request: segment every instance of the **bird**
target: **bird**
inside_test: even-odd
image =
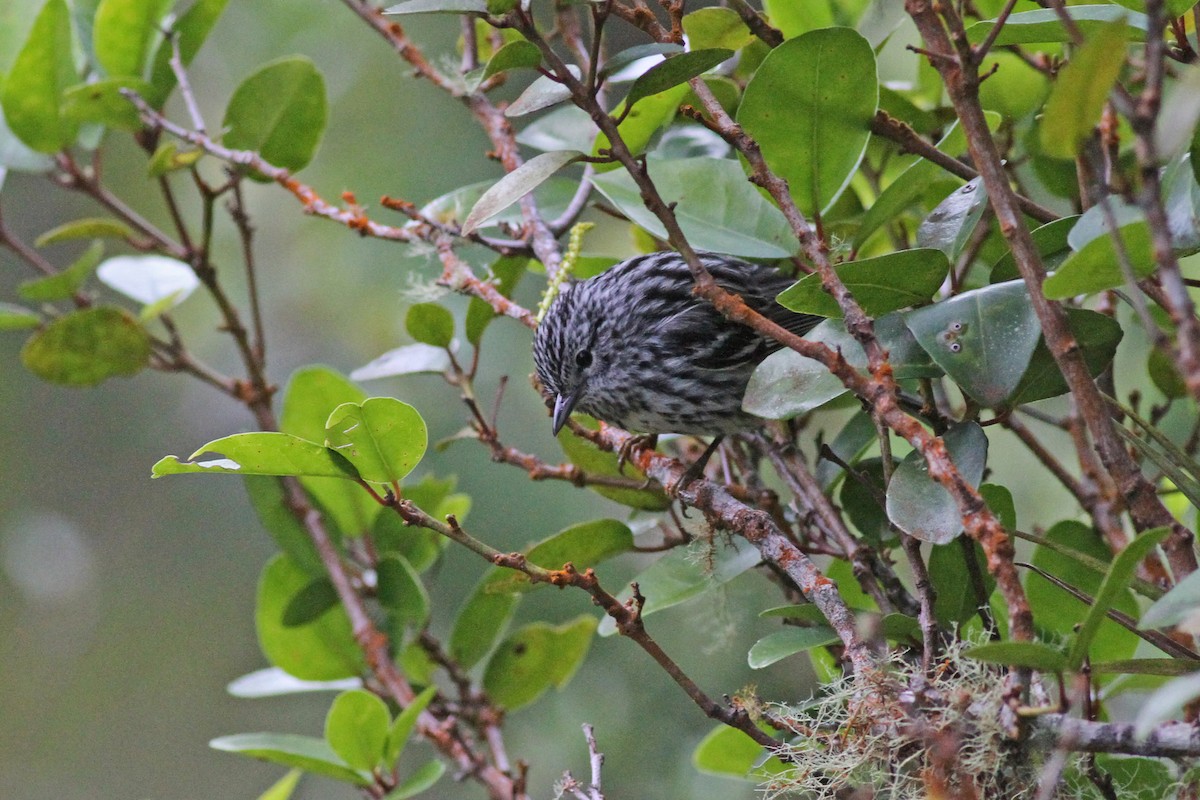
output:
[[[743,410],[741,402],[754,368],[781,345],[749,327],[727,319],[708,302],[694,295],[695,280],[683,256],[670,250],[632,257],[585,281],[569,284],[553,299],[535,332],[532,357],[552,415],[552,430],[556,436],[575,410],[634,433],[653,435],[667,433],[720,437],[760,426],[764,420]],[[719,286],[742,297],[751,308],[795,334],[804,335],[823,319],[818,316],[794,312],[777,303],[776,296],[795,281],[772,267],[708,252],[698,257]]]

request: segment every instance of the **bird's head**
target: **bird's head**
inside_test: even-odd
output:
[[[588,390],[596,384],[595,376],[599,370],[596,350],[604,318],[578,287],[566,289],[555,298],[537,329],[534,341],[533,354],[538,377],[547,394],[547,405],[553,404],[553,431],[556,436],[574,409],[588,410]]]

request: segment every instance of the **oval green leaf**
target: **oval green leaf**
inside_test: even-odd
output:
[[[387,745],[384,756],[384,767],[394,766],[404,749],[421,713],[429,704],[437,692],[437,686],[429,686],[418,695],[398,714],[389,731]]]
[[[1069,62],[1059,73],[1044,107],[1040,127],[1041,152],[1047,156],[1068,159],[1075,158],[1084,142],[1091,136],[1124,63],[1123,56],[1129,27],[1123,15],[1116,21],[1102,25],[1073,54]]]
[[[97,60],[110,77],[141,77],[148,57],[151,40],[159,30],[161,19],[171,4],[169,0],[101,0],[96,9],[92,32],[94,52]]]
[[[416,571],[400,553],[390,553],[380,558],[376,567],[377,595],[380,603],[388,612],[393,625],[392,630],[398,632],[410,627],[421,627],[429,617],[429,597]]]
[[[333,752],[351,767],[368,773],[383,761],[391,720],[387,706],[378,696],[365,690],[357,689],[341,693],[334,700],[327,714],[325,722],[325,738]]]
[[[770,168],[787,181],[796,204],[808,216],[827,210],[840,196],[864,155],[878,99],[878,84],[874,54],[866,40],[852,29],[835,27],[812,31],[784,42],[768,54],[746,87],[736,119],[758,143]]]
[[[839,636],[830,628],[824,626],[808,628],[788,626],[757,641],[751,648],[748,654],[748,664],[753,669],[761,669],[789,656],[818,647],[841,642]]]
[[[1017,280],[969,291],[931,306],[907,313],[905,323],[916,339],[937,365],[967,393],[985,407],[998,407],[1013,393],[1026,371],[1042,332],[1023,281]]]
[[[1118,252],[1111,235],[1102,235],[1092,239],[1080,249],[1067,257],[1056,271],[1043,282],[1043,292],[1049,299],[1064,299],[1083,294],[1089,294],[1125,285],[1127,281],[1119,261]],[[1118,228],[1118,234],[1121,238],[1135,278],[1143,278],[1155,271],[1155,263],[1149,227],[1144,220]]]
[[[1035,642],[1013,642],[997,642],[976,646],[965,651],[964,655],[969,658],[1006,666],[1024,667],[1046,673],[1060,673],[1066,670],[1067,662],[1066,656],[1059,650],[1049,645]]]
[[[102,258],[104,250],[102,243],[97,240],[71,265],[57,274],[19,284],[18,293],[23,299],[31,301],[50,302],[68,299],[78,291],[95,270]]]
[[[368,399],[361,404],[345,403],[334,410],[326,424],[326,444],[352,464],[364,480],[380,483],[389,483],[401,480],[419,463],[427,447],[427,431],[424,421],[414,407],[393,398],[378,397]]]
[[[1050,42],[1067,43],[1072,41],[1072,34],[1064,27],[1056,9],[1047,8],[1010,14],[993,43],[994,47],[1009,45]],[[1114,5],[1074,5],[1065,7],[1067,12],[1081,33],[1088,37],[1103,27],[1119,20],[1124,20],[1128,23],[1127,38],[1138,40],[1143,39],[1148,25],[1146,15]],[[987,38],[996,24],[996,20],[986,20],[971,25],[966,32],[972,44],[979,44]]]
[[[186,67],[191,63],[230,0],[197,0],[184,13],[177,18],[172,28],[181,63]],[[173,52],[171,37],[164,37],[154,54],[150,75],[153,93],[145,98],[160,109],[178,82],[170,62]]]
[[[645,475],[631,465],[626,465],[624,473],[618,470],[618,454],[600,449],[587,439],[575,435],[565,428],[559,434],[557,439],[564,453],[570,462],[589,474],[627,477],[635,481],[645,481]],[[589,484],[589,488],[600,495],[623,505],[646,511],[662,511],[669,507],[671,502],[661,488],[654,486],[643,488],[625,488]],[[594,429],[599,426],[594,419],[578,413],[573,419],[586,427]]]
[[[895,310],[925,303],[941,285],[949,271],[949,261],[942,251],[934,249],[916,249],[900,251],[882,256],[836,265],[835,271],[869,316],[879,316]],[[791,310],[831,318],[842,318],[842,311],[836,301],[825,291],[819,274],[811,273],[777,296],[778,302]]]
[[[675,213],[685,236],[695,249],[753,258],[781,258],[795,254],[798,243],[782,213],[758,192],[734,161],[705,157],[667,161],[650,159],[647,164],[650,175],[665,202],[675,204]],[[628,218],[657,237],[666,239],[666,232],[659,219],[644,206],[638,187],[625,171],[614,171],[594,177],[594,186]]]
[[[310,60],[300,56],[291,56],[271,62],[246,79],[237,87],[226,109],[223,124],[225,131],[224,144],[231,148],[255,151],[272,164],[295,172],[310,162],[320,142],[326,125],[327,107],[324,79]]]
[[[929,476],[927,464],[919,452],[914,450],[904,460],[896,470],[887,488],[886,507],[888,518],[899,528],[915,538],[935,544],[944,544],[951,541],[963,532],[962,516],[957,504],[946,488]],[[956,424],[941,437],[952,460],[964,479],[973,486],[979,486],[987,460],[988,440],[981,427],[974,422]]]
[[[62,98],[67,89],[79,81],[75,70],[69,12],[65,0],[47,0],[35,20],[25,43],[17,55],[3,83],[0,103],[8,129],[33,150],[44,153],[54,153],[69,145],[75,139],[76,127],[61,111]]]
[[[645,98],[666,91],[704,73],[732,57],[733,50],[721,48],[693,50],[669,57],[644,73],[633,82],[625,98],[624,107],[628,108]]]
[[[309,624],[291,627],[284,625],[284,614],[292,599],[310,583],[309,575],[281,553],[271,559],[264,568],[259,581],[255,617],[258,640],[263,653],[269,662],[297,678],[313,681],[326,681],[360,676],[364,668],[363,656],[354,639],[349,620],[340,603]]]
[[[54,383],[72,386],[93,386],[113,376],[130,376],[142,370],[149,362],[150,344],[147,332],[137,321],[122,309],[111,307],[97,307],[72,312],[55,320],[29,338],[21,352],[22,363],[37,376]]]
[[[483,686],[494,702],[507,709],[514,709],[531,703],[552,686],[562,688],[568,682],[587,655],[597,622],[591,615],[583,615],[558,627],[539,621],[525,626],[503,642],[490,660],[484,673]]]
[[[407,800],[429,789],[439,780],[446,770],[446,765],[440,761],[431,761],[424,764],[405,778],[397,788],[385,795],[383,800]]]
[[[634,545],[632,533],[627,525],[617,520],[601,519],[577,524],[569,527],[529,549],[526,554],[528,561],[534,565],[553,570],[561,569],[568,561],[582,571],[618,554],[632,550]],[[535,584],[522,572],[504,571],[501,577],[491,583],[493,591],[526,591],[545,584]]]
[[[418,342],[444,349],[450,345],[454,331],[454,320],[452,314],[444,307],[436,303],[419,303],[410,307],[405,317],[405,326],[408,333]]]

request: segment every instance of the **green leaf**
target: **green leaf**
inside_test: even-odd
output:
[[[533,43],[522,39],[505,44],[488,61],[482,73],[482,79],[486,79],[496,74],[518,68],[535,68],[540,65],[542,58],[541,50]]]
[[[986,189],[980,178],[976,178],[948,195],[920,224],[916,237],[918,246],[925,248],[936,248],[942,251],[951,259],[957,259],[973,233],[988,206]]]
[[[355,641],[348,617],[339,603],[308,625],[288,626],[284,624],[284,614],[294,597],[312,582],[310,576],[284,555],[280,554],[270,560],[263,569],[258,586],[255,619],[260,648],[270,663],[303,680],[326,681],[360,676],[364,668],[362,653]]]
[[[573,525],[542,541],[527,551],[526,556],[530,563],[547,569],[558,570],[569,562],[582,571],[618,554],[632,550],[634,546],[633,536],[628,526],[618,520],[600,519]],[[545,584],[535,584],[523,573],[506,570],[503,578],[490,583],[493,591],[527,591]]]
[[[1025,587],[1037,626],[1040,630],[1066,637],[1072,635],[1091,608],[1035,572],[1030,572],[1025,579]],[[1094,598],[1098,595],[1103,576],[1070,555],[1040,545],[1033,550],[1032,564]],[[1069,520],[1056,523],[1045,532],[1045,538],[1066,549],[1089,556],[1107,565],[1112,561],[1112,555],[1098,533],[1082,523]],[[1095,636],[1091,649],[1091,659],[1099,662],[1125,659],[1133,656],[1139,638],[1113,621],[1102,618],[1099,634]],[[1118,592],[1117,600],[1108,605],[1136,619],[1138,608],[1132,594],[1126,590]]]
[[[665,91],[702,74],[732,57],[733,51],[721,48],[693,50],[668,57],[638,77],[631,86],[625,98],[624,107],[628,108],[645,98]]]
[[[290,509],[287,496],[280,481],[272,477],[258,476],[247,476],[244,481],[251,505],[254,509],[260,523],[284,553],[311,577],[325,576],[326,572],[308,532],[302,523]]]
[[[1123,56],[1128,29],[1127,21],[1124,17],[1100,27],[1073,54],[1070,61],[1059,73],[1044,107],[1040,128],[1041,153],[1059,158],[1075,158],[1084,143],[1092,134],[1124,63]]]
[[[485,222],[518,201],[552,176],[560,169],[583,154],[569,150],[542,153],[534,157],[503,177],[480,196],[462,224],[462,235],[466,236],[475,231]]]
[[[397,716],[390,728],[383,760],[384,767],[390,768],[394,766],[402,754],[420,715],[436,695],[437,691],[437,686],[429,686],[416,696],[412,700]]]
[[[150,92],[150,84],[136,78],[122,77],[75,85],[64,93],[62,111],[64,117],[79,125],[96,123],[110,128],[132,132],[142,129],[142,122],[136,107],[120,92],[129,89],[144,97]]]
[[[61,110],[62,98],[67,88],[78,82],[74,64],[69,13],[65,0],[47,0],[34,22],[28,37],[5,78],[0,103],[8,129],[33,150],[44,153],[54,153],[68,146],[75,138],[76,126]]]
[[[845,189],[865,153],[878,98],[875,57],[870,46],[858,33],[848,28],[824,28],[787,41],[770,52],[747,84],[736,120],[757,141],[768,164],[776,174],[786,179],[799,209],[810,216],[827,210]]]
[[[290,800],[291,797],[303,773],[300,769],[292,769],[281,778],[258,797],[257,800]]]
[[[691,90],[684,84],[669,88],[638,103],[621,121],[618,128],[622,140],[633,155],[640,155],[652,141],[657,133],[671,124],[677,115],[679,107]],[[591,150],[592,155],[598,157],[609,154],[610,142],[605,133],[596,134]],[[595,170],[600,173],[619,170],[618,162],[595,164]]]
[[[590,615],[582,615],[573,620],[558,626],[537,622],[524,626],[503,642],[490,660],[484,673],[483,686],[493,701],[507,709],[514,709],[531,703],[552,686],[559,688],[565,686],[586,657],[598,621]]]
[[[430,761],[422,765],[407,778],[395,789],[384,796],[383,800],[406,800],[429,789],[439,780],[446,770],[446,765],[440,761]]]
[[[448,13],[453,14],[476,13],[487,13],[488,9],[485,0],[410,0],[385,8],[383,14],[394,15],[429,13]]]
[[[1114,559],[1072,644],[1068,657],[1071,668],[1078,669],[1089,654],[1089,648],[1106,613],[1121,595],[1128,596],[1129,582],[1138,566],[1151,550],[1165,539],[1171,533],[1168,527],[1160,527],[1141,533],[1124,548]]]
[[[618,467],[618,455],[599,448],[589,440],[575,435],[565,428],[556,437],[568,460],[588,474],[618,476],[622,474]],[[632,508],[648,511],[662,511],[669,507],[671,502],[659,486],[652,486],[645,488],[624,488],[590,484],[589,488],[604,497]],[[644,481],[646,476],[631,465],[626,465],[624,475],[634,481]],[[594,429],[599,425],[593,418],[578,414],[572,418],[586,427]]]
[[[449,640],[449,649],[452,657],[465,669],[469,669],[482,660],[503,635],[514,612],[519,598],[515,593],[494,593],[490,590],[492,582],[499,580],[502,576],[498,570],[489,571],[462,604],[456,617]]]
[[[400,553],[389,553],[379,559],[376,569],[378,598],[392,619],[394,631],[401,631],[407,627],[420,628],[429,618],[429,597],[416,571]]]
[[[58,318],[32,336],[21,350],[21,362],[37,376],[50,382],[71,386],[93,386],[113,376],[130,376],[144,369],[149,362],[150,344],[148,335],[143,327],[125,311],[114,307],[102,306],[75,311]]]
[[[410,335],[419,342],[445,349],[450,345],[454,331],[454,320],[452,314],[444,307],[436,303],[419,303],[410,307],[405,317],[405,327]]]
[[[985,553],[977,542],[960,539],[944,545],[934,545],[930,550],[927,562],[929,575],[935,592],[934,614],[939,623],[949,626],[964,623],[978,614],[979,607],[985,605],[995,586],[995,579],[988,573]],[[972,574],[981,576],[982,599],[973,579]],[[968,557],[975,560],[975,570],[970,569]]]
[[[162,177],[174,171],[188,168],[197,163],[205,154],[203,150],[196,149],[180,151],[178,145],[174,142],[168,141],[160,144],[151,157],[147,165],[147,176],[153,178]]]
[[[725,48],[738,51],[756,38],[734,9],[719,7],[697,9],[685,15],[681,21],[690,46],[699,50],[714,48]]]
[[[1061,673],[1067,670],[1067,659],[1061,651],[1049,645],[1035,642],[997,642],[976,646],[965,651],[964,655],[969,658],[1007,666],[1025,667],[1045,673]]]
[[[645,599],[642,609],[643,617],[688,601],[708,590],[722,585],[751,569],[761,560],[760,552],[747,542],[738,539],[727,545],[715,545],[715,550],[705,554],[702,564],[690,548],[675,548],[662,557],[634,579]],[[600,623],[599,634],[605,637],[616,632],[615,622],[607,615]],[[620,593],[619,598],[623,603],[632,596],[632,591],[627,588]]]
[[[171,29],[177,44],[181,63],[185,67],[190,65],[230,0],[196,0],[174,23]],[[154,106],[161,109],[178,82],[170,63],[172,52],[171,36],[164,38],[155,51],[150,72],[150,80],[154,92],[146,98]]]
[[[505,116],[512,118],[523,116],[556,105],[569,99],[571,95],[570,89],[563,83],[548,76],[543,75],[532,82],[504,111]],[[567,65],[568,71],[578,80],[581,76],[581,71],[577,65]]]
[[[352,768],[368,773],[383,761],[391,720],[390,714],[384,701],[371,692],[359,689],[345,692],[335,698],[327,714],[325,722],[325,738],[334,752]]]
[[[102,243],[97,241],[92,243],[84,253],[70,266],[55,275],[24,282],[18,285],[18,293],[22,299],[40,302],[51,302],[68,299],[78,291],[94,271],[102,258],[104,249]]]
[[[98,61],[109,77],[142,77],[151,41],[159,29],[160,21],[170,4],[170,0],[101,0],[96,10],[93,29],[93,48]]]
[[[830,628],[824,626],[808,628],[789,626],[758,640],[751,648],[748,654],[748,664],[753,669],[761,669],[787,657],[810,649],[840,642],[838,635]]]
[[[162,255],[123,255],[110,258],[101,263],[96,272],[99,280],[110,288],[145,305],[155,304],[169,299],[172,306],[183,302],[199,285],[199,281],[191,267],[185,263]]]
[[[310,162],[321,140],[327,120],[327,104],[323,77],[310,60],[301,56],[291,56],[271,62],[244,80],[236,89],[227,107],[222,125],[225,130],[224,144],[230,148],[256,151],[269,163],[293,172],[300,170]]]
[[[182,462],[175,456],[166,456],[153,466],[152,478],[175,474],[198,474],[202,473],[256,475],[334,477],[346,480],[356,480],[358,475],[345,459],[323,446],[288,434],[276,432],[254,432],[233,435],[212,441],[202,446]],[[197,457],[210,452],[224,457],[208,461],[196,461]]]
[[[799,245],[781,212],[767,201],[747,179],[736,162],[708,157],[668,161],[649,159],[647,165],[649,173],[665,203],[676,203],[675,212],[684,233],[694,248],[750,258],[782,258],[794,254]],[[614,171],[594,177],[595,188],[632,221],[659,238],[668,238],[661,222],[644,206],[638,187],[625,171]]]
[[[84,238],[116,238],[130,240],[134,238],[134,232],[123,222],[109,218],[82,218],[58,225],[37,237],[34,244],[39,248],[66,241]]]
[[[311,366],[298,369],[291,376],[285,388],[280,419],[281,431],[312,442],[325,442],[325,429],[331,410],[344,403],[360,403],[366,399],[365,393],[337,371],[325,366]],[[379,511],[378,505],[358,485],[334,478],[302,477],[301,482],[336,532],[354,536],[368,530]]]
[[[962,513],[947,489],[929,476],[927,464],[919,452],[913,450],[896,470],[887,488],[886,505],[888,518],[899,528],[915,538],[935,544],[946,544],[962,533]],[[941,437],[952,460],[964,479],[973,486],[978,486],[983,474],[988,452],[988,439],[977,423],[965,422],[953,426]]]
[[[1049,299],[1064,299],[1082,294],[1088,294],[1125,285],[1126,280],[1118,259],[1118,252],[1111,236],[1098,236],[1068,257],[1054,274],[1049,276],[1043,284],[1043,292]],[[1122,240],[1134,274],[1138,279],[1153,273],[1155,267],[1150,230],[1146,222],[1141,221],[1118,228],[1118,234]]]
[[[18,305],[5,303],[0,303],[0,331],[34,328],[41,324],[41,317],[36,313]]]
[[[994,47],[1017,44],[1052,42],[1067,43],[1072,41],[1072,35],[1063,25],[1055,9],[1047,8],[1011,14],[993,44]],[[1083,35],[1090,37],[1111,24],[1121,20],[1126,22],[1125,36],[1134,40],[1143,39],[1149,23],[1144,14],[1132,12],[1115,5],[1073,5],[1065,9]],[[979,44],[987,38],[995,24],[993,19],[972,24],[967,30],[968,39],[974,44]]]
[[[598,132],[597,126],[591,119],[587,112],[573,105],[567,105],[540,116],[521,129],[515,137],[518,143],[543,152],[559,150],[576,150],[584,152],[591,148]]]
[[[285,627],[297,627],[309,624],[337,605],[339,601],[336,591],[327,576],[321,576],[314,579],[292,597],[284,611],[282,622]]]
[[[724,725],[719,725],[707,734],[692,753],[692,762],[696,769],[703,773],[758,782],[762,780],[763,775],[777,774],[786,770],[785,765],[776,756],[772,756],[760,765],[765,749],[743,731]]]
[[[308,772],[363,786],[371,782],[370,774],[364,774],[352,768],[340,759],[323,739],[295,734],[267,733],[246,733],[215,738],[208,743],[212,748],[282,765],[302,769]]]
[[[766,358],[753,373],[743,400],[743,410],[768,419],[783,419],[805,413],[845,393],[845,387],[821,362],[804,357],[790,349],[782,349]],[[896,378],[931,377],[941,374],[905,326],[901,314],[894,313],[875,319],[875,335],[887,352]],[[867,359],[861,346],[838,320],[830,320],[820,324],[806,335],[806,339],[822,343],[834,350],[840,350],[849,363],[861,371],[866,369]]]
[[[836,266],[835,271],[868,315],[877,316],[928,301],[943,282],[949,270],[949,262],[943,252],[932,248],[900,251],[878,257],[843,263]],[[811,273],[777,296],[778,302],[791,310],[831,318],[842,318],[842,311],[837,302],[825,291],[819,274]]]
[[[1123,337],[1123,331],[1119,323],[1110,316],[1086,309],[1066,308],[1068,325],[1081,349],[1090,374],[1097,375],[1112,362],[1116,349]],[[1041,338],[1030,360],[1024,376],[1008,400],[1008,405],[1013,407],[1038,400],[1065,394],[1069,388],[1046,344]]]
[[[1192,673],[1200,669],[1200,662],[1194,660],[1170,658],[1138,658],[1098,663],[1092,663],[1090,667],[1092,672],[1098,674],[1127,674],[1169,676],[1178,676]]]
[[[763,6],[771,24],[782,32],[787,40],[818,28],[826,28],[836,24],[833,15],[832,4],[819,2],[798,4],[793,0],[765,0]]]
[[[965,292],[931,306],[908,313],[905,318],[906,325],[923,348],[951,379],[983,406],[994,407],[1001,405],[1015,390],[1026,371],[1042,332],[1023,281],[1017,280]]]
[[[1033,243],[1042,257],[1044,266],[1048,269],[1055,269],[1069,252],[1068,240],[1069,234],[1076,223],[1080,220],[1080,216],[1076,215],[1058,219],[1037,228],[1031,232]],[[989,279],[989,283],[999,283],[1021,278],[1013,255],[1010,250],[994,264]]]
[[[377,397],[368,399],[359,404],[346,402],[335,409],[326,424],[326,443],[354,466],[364,480],[380,483],[389,483],[403,479],[421,460],[427,447],[427,433],[424,421],[413,406],[392,398]]]

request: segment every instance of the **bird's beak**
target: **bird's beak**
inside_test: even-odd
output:
[[[581,395],[582,395],[585,384],[581,383],[568,395],[560,394],[556,396],[552,419],[552,432],[556,436],[565,425]]]

